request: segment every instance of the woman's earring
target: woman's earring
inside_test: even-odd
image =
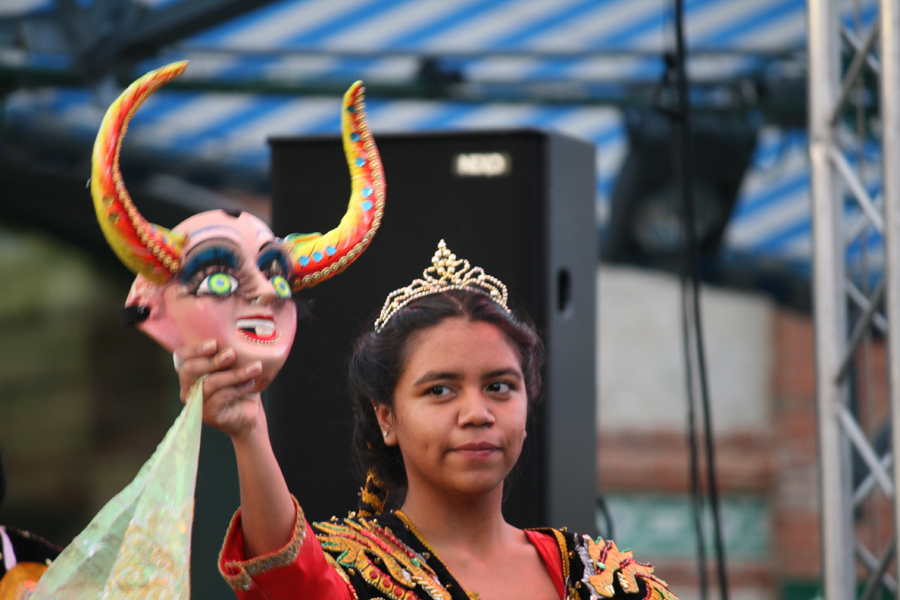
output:
[[[389,431],[385,430],[381,433],[383,433],[383,437],[387,437],[388,433],[388,432]]]

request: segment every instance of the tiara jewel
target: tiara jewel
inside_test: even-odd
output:
[[[442,239],[432,259],[432,265],[423,272],[424,279],[416,279],[410,285],[396,290],[388,295],[379,317],[376,321],[374,327],[376,333],[380,333],[383,328],[393,316],[410,302],[418,298],[451,290],[471,290],[486,294],[509,313],[507,302],[507,288],[500,280],[485,273],[481,267],[471,267],[467,259],[459,259],[447,247]]]

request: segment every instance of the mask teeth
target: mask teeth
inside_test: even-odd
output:
[[[266,337],[273,335],[275,331],[275,325],[271,320],[263,319],[242,319],[237,322],[237,327],[243,331],[248,330],[252,330],[257,336]]]
[[[131,84],[108,109],[97,135],[93,151],[91,189],[98,221],[108,242],[121,261],[134,272],[143,275],[153,282],[162,283],[179,269],[182,249],[187,240],[187,236],[147,222],[136,208],[124,184],[119,166],[119,156],[122,142],[130,120],[142,103],[159,87],[178,76],[185,70],[188,62],[182,61],[151,71]]]
[[[342,109],[342,131],[343,145],[351,177],[352,191],[348,209],[339,226],[326,234],[291,235],[284,240],[290,251],[294,266],[293,291],[312,286],[340,272],[356,259],[366,248],[380,225],[385,201],[385,184],[381,159],[366,120],[362,82],[356,82],[345,94]]]
[[[264,346],[272,346],[278,343],[282,336],[280,332],[276,334],[274,338],[270,339],[260,339],[247,333],[242,330],[241,335],[244,340],[257,345]]]

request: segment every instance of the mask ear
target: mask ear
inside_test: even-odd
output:
[[[126,307],[139,306],[149,311],[147,318],[136,325],[138,329],[150,337],[170,352],[184,345],[183,337],[169,318],[166,312],[166,304],[162,298],[167,284],[155,284],[146,279],[143,275],[138,275],[133,284],[126,300]]]

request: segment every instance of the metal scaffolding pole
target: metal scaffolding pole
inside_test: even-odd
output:
[[[891,433],[892,447],[895,453],[900,449],[900,8],[896,0],[880,0],[881,49],[881,81],[880,97],[882,129],[882,171],[886,229],[886,256],[884,272],[888,274],[887,283],[886,307],[889,320],[889,385],[891,404]],[[894,460],[893,477],[895,488],[893,521],[894,525],[893,551],[895,558],[900,554],[897,550],[897,531],[900,526],[900,494],[895,491],[900,481],[900,461]],[[900,591],[895,590],[895,595],[900,596]]]
[[[808,0],[809,32],[809,119],[811,186],[813,206],[814,283],[821,510],[823,595],[826,600],[871,599],[883,589],[900,599],[894,566],[897,554],[896,526],[900,523],[900,496],[894,491],[900,479],[900,461],[894,461],[890,449],[872,443],[873,429],[860,422],[859,403],[852,401],[851,375],[861,342],[875,326],[887,334],[889,414],[888,423],[893,449],[900,449],[900,10],[897,0],[880,0],[878,17],[862,33],[842,24],[841,3],[836,0]],[[866,539],[853,520],[862,502],[881,493],[892,505],[893,526],[882,530],[895,532],[893,539],[883,540],[877,533]],[[884,239],[884,260],[876,273],[848,268],[848,244],[867,246],[867,232]],[[867,149],[876,145],[882,165],[876,182],[866,168]],[[864,473],[855,489],[851,461],[852,448]],[[878,82],[877,99],[866,100],[865,80]],[[878,105],[878,121],[868,120],[867,111]],[[870,122],[881,123],[874,134],[866,134]],[[861,292],[877,280],[869,295]],[[857,132],[850,123],[854,109]]]
[[[820,467],[821,523],[824,565],[852,565],[852,530],[850,516],[848,445],[842,437],[837,415],[846,402],[848,384],[836,377],[846,341],[847,309],[843,291],[844,270],[843,215],[838,174],[829,156],[835,145],[830,116],[839,94],[840,55],[834,34],[838,21],[836,4],[829,0],[808,0],[809,35],[809,130],[814,264],[813,283],[815,318],[819,460]],[[853,598],[853,568],[823,568],[824,599],[829,600]]]

